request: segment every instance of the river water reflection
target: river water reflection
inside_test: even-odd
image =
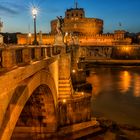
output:
[[[97,66],[99,67],[92,68],[90,72],[90,76],[88,78],[87,76],[87,81],[93,85],[92,98],[92,108],[93,116],[101,116],[106,118],[111,119],[120,123],[134,125],[140,127],[140,67],[109,67]]]

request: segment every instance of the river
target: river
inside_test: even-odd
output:
[[[121,124],[127,124],[136,126],[140,127],[140,67],[126,67],[128,66],[122,67],[111,67],[97,66],[91,69],[90,70],[90,74],[88,78],[87,76],[87,81],[93,85],[92,96],[92,115],[95,117],[105,117],[105,118],[113,120]]]

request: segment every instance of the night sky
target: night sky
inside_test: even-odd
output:
[[[31,7],[34,6],[38,7],[39,11],[38,15],[37,16],[37,31],[43,30],[42,31],[47,34],[50,30],[50,22],[51,20],[56,18],[56,16],[63,16],[64,18],[64,13],[67,8],[71,8],[74,7],[74,0],[0,0],[0,17],[4,24],[3,32],[33,32],[33,19],[31,13]],[[112,32],[117,29],[124,29],[130,32],[140,32],[140,0],[77,0],[78,2],[78,7],[80,8],[84,8],[86,13],[86,17],[91,17],[100,18],[104,20],[104,32]],[[119,27],[119,23],[123,24],[121,25],[123,26]]]

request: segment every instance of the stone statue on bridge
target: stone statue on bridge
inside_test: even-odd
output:
[[[54,46],[65,46],[64,41],[64,36],[62,28],[63,28],[64,22],[64,18],[63,20],[62,16],[58,16],[60,17],[57,16],[57,20],[56,28],[57,34],[55,36],[54,42]]]
[[[62,29],[64,22],[64,20],[61,15],[59,18],[57,15],[57,24],[56,29],[58,34],[62,35],[63,33]]]
[[[1,17],[0,20],[0,33],[3,26],[3,22],[1,21]]]

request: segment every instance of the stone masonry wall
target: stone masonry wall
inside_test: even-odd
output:
[[[74,100],[70,99],[72,100],[67,100],[59,101],[58,106],[58,110],[59,122],[59,126],[71,125],[71,124],[83,122],[85,121],[89,121],[91,118],[90,101],[90,96],[85,97],[85,96],[81,97],[72,99]]]

